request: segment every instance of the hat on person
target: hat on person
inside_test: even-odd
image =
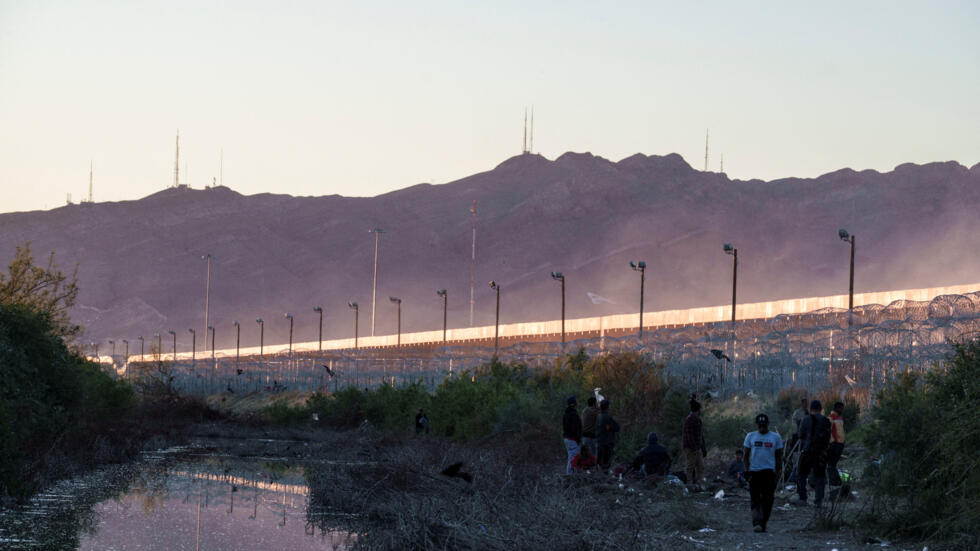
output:
[[[815,399],[810,404],[810,409],[813,410],[820,410],[822,409],[822,405],[820,401]]]
[[[576,396],[573,395],[567,398],[567,404],[570,405],[577,404],[577,401]]]
[[[769,420],[768,416],[764,413],[760,413],[756,418],[755,421],[757,425],[767,425],[769,424]]]

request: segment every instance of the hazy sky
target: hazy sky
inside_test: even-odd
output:
[[[172,184],[175,131],[181,134],[181,170],[197,188],[219,173],[219,153],[223,148],[224,184],[247,194],[270,191],[302,195],[373,195],[422,182],[442,183],[492,168],[521,149],[524,106],[535,105],[535,150],[551,159],[566,151],[588,151],[615,160],[634,154],[681,153],[694,167],[703,168],[705,129],[711,128],[711,170],[723,152],[726,172],[739,179],[814,176],[845,166],[889,170],[899,163],[955,160],[968,166],[980,161],[980,7],[977,2],[614,2],[138,2],[0,1],[0,212],[62,206],[69,191],[76,202],[87,194],[89,160],[95,163],[95,200],[137,199]]]

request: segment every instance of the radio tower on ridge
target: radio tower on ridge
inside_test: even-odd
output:
[[[524,120],[524,128],[523,135],[522,148],[521,153],[526,155],[527,151],[527,110],[525,107]]]
[[[174,170],[174,182],[173,187],[176,188],[179,186],[179,128],[176,135],[176,152]]]
[[[93,163],[90,159],[90,179],[89,186],[88,203],[94,203],[93,196]]]
[[[707,172],[708,170],[709,148],[709,132],[706,128],[705,152],[704,171]]]
[[[529,145],[527,153],[533,153],[533,144],[534,122],[534,108],[532,104],[531,111],[530,136]]]

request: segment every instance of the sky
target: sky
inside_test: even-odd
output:
[[[105,1],[65,2],[0,0],[0,212],[54,208],[87,197],[90,162],[94,165],[94,198],[97,202],[136,199],[173,185],[175,134],[181,132],[181,182],[200,188],[216,179],[242,193],[372,196],[423,182],[444,183],[489,169],[521,151],[525,108],[534,107],[534,151],[552,159],[567,151],[590,152],[616,161],[635,153],[664,155],[678,152],[694,167],[704,169],[705,132],[710,131],[709,170],[717,171],[723,154],[725,172],[733,178],[813,177],[845,167],[887,171],[899,164],[954,160],[970,167],[980,159],[980,2],[786,2],[393,2]]]

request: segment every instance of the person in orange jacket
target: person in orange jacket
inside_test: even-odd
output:
[[[828,417],[831,422],[831,436],[827,451],[827,478],[831,486],[839,486],[842,484],[837,465],[840,459],[844,446],[845,434],[843,414],[844,404],[838,401],[833,405],[833,410]]]

